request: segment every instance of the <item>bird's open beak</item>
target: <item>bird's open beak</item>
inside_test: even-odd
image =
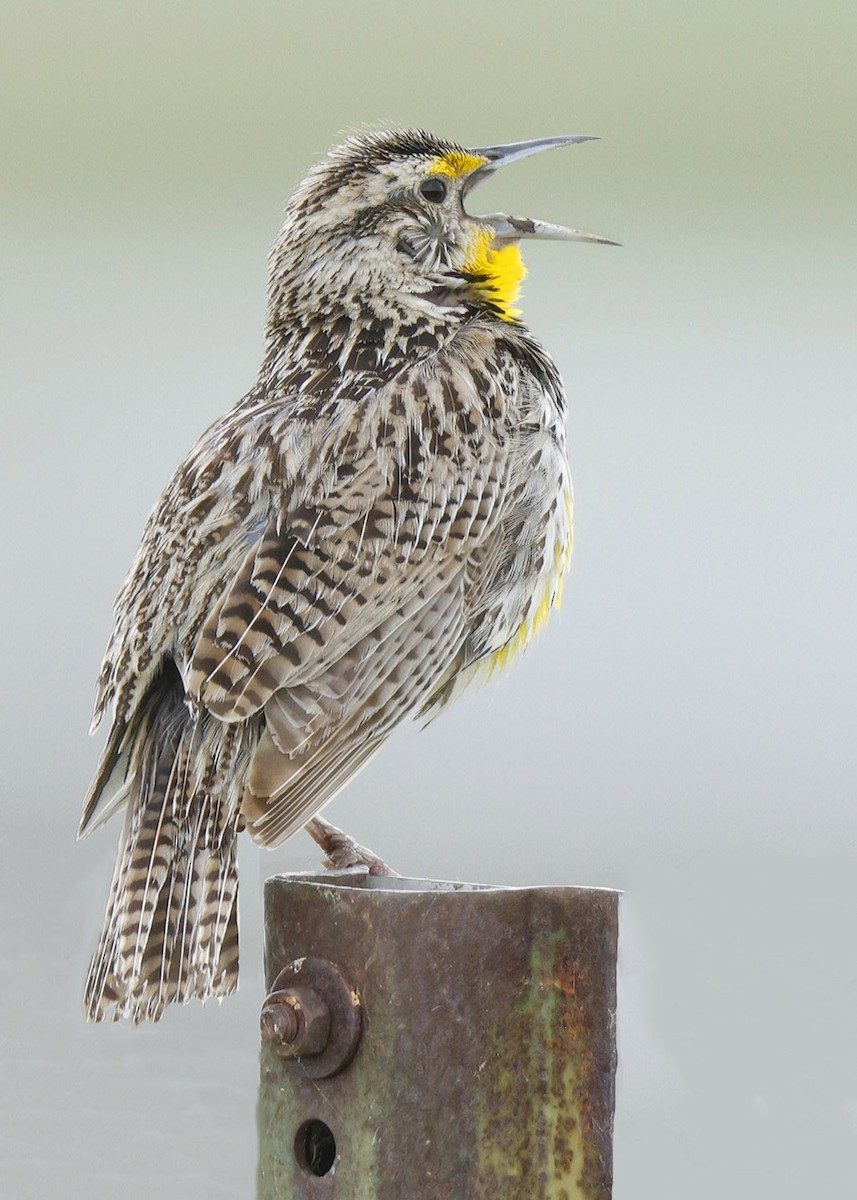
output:
[[[614,245],[621,244],[606,237],[537,220],[497,213],[482,215],[476,218],[480,223],[492,226],[495,232],[495,240],[499,242],[511,242],[523,239],[542,239],[587,242]],[[495,146],[472,149],[471,153],[488,161],[473,171],[467,182],[466,193],[494,172],[497,168],[542,151],[599,139],[592,135],[562,135]]]

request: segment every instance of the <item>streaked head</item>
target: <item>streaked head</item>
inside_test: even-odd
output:
[[[518,316],[514,304],[524,271],[518,245],[523,239],[553,239],[609,243],[609,238],[502,213],[475,215],[465,205],[475,186],[503,165],[543,150],[593,140],[588,135],[570,135],[471,150],[423,131],[391,131],[351,137],[310,172],[291,198],[282,231],[272,254],[272,305],[280,310],[288,292],[289,303],[314,306],[392,302],[399,306],[427,299],[448,305],[480,304],[509,320]]]

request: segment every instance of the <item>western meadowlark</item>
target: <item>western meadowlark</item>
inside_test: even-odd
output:
[[[124,807],[125,818],[103,931],[88,976],[84,1005],[89,1018],[158,1019],[169,1002],[226,995],[236,987],[238,970],[236,835],[245,826],[257,843],[273,847],[307,823],[322,842],[329,831],[312,819],[409,715],[433,716],[480,669],[504,663],[525,645],[559,598],[572,547],[572,494],[566,455],[563,386],[551,358],[518,318],[516,300],[524,270],[517,243],[528,237],[607,242],[595,235],[508,215],[471,216],[464,207],[471,189],[501,166],[542,150],[590,140],[579,134],[471,150],[424,132],[393,131],[352,137],[314,168],[293,194],[271,256],[265,354],[257,381],[247,395],[205,432],[168,484],[148,520],[137,556],[116,601],[114,625],[100,675],[92,728],[112,706],[112,730],[83,809],[81,835]]]

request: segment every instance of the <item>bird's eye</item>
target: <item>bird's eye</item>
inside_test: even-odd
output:
[[[441,178],[429,178],[420,184],[419,191],[421,196],[426,200],[434,204],[439,204],[443,202],[447,194],[447,185]]]

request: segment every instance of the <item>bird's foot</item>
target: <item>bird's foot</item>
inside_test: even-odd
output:
[[[378,856],[358,843],[342,830],[317,816],[304,826],[306,830],[323,851],[325,856],[325,864],[329,869],[340,870],[355,866],[367,866],[370,875],[398,877],[398,873],[393,870]]]

